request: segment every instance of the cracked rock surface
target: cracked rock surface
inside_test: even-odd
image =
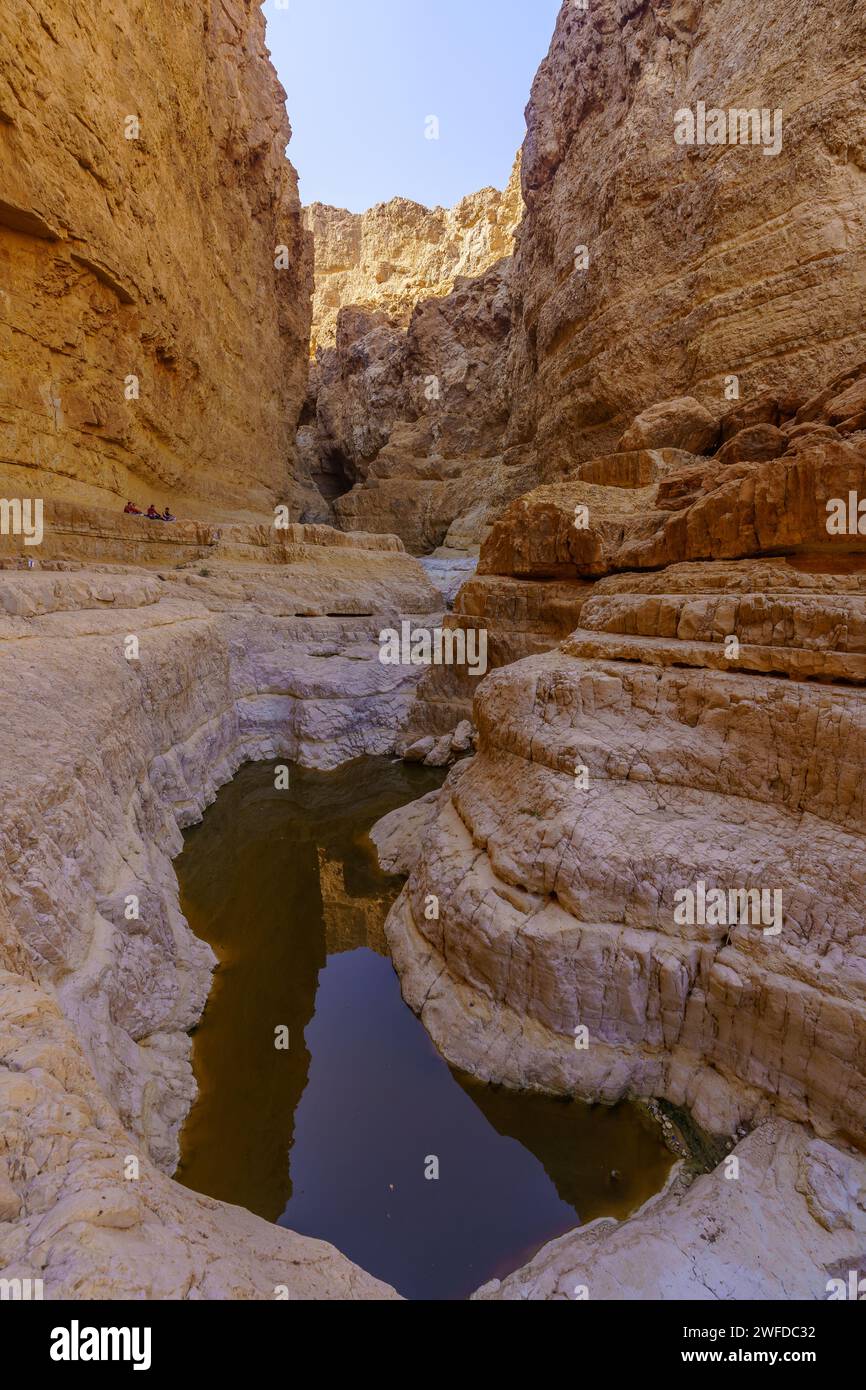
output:
[[[400,613],[431,614],[442,602],[421,568],[387,538],[351,539],[304,527],[268,551],[257,528],[239,528],[210,549],[209,570],[82,568],[73,560],[33,572],[0,571],[0,676],[4,714],[0,746],[0,1268],[6,1277],[43,1278],[47,1297],[270,1298],[284,1285],[292,1297],[388,1297],[392,1292],[328,1246],[287,1233],[245,1212],[188,1192],[169,1179],[177,1158],[177,1135],[194,1095],[189,1035],[207,999],[214,957],[182,917],[172,859],[182,848],[181,828],[193,822],[245,760],[282,758],[325,769],[364,753],[390,752],[406,713],[417,669],[381,665],[377,633]],[[139,901],[139,918],[126,919],[130,894]],[[125,1177],[130,1156],[141,1166],[136,1181]],[[98,545],[111,544],[111,527],[104,525]],[[138,643],[136,658],[127,657],[130,636]]]

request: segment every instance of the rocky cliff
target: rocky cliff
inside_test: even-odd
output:
[[[0,752],[0,1267],[4,1278],[44,1279],[46,1298],[121,1298],[390,1297],[393,1293],[324,1243],[296,1236],[172,1183],[178,1131],[194,1091],[188,1035],[207,997],[214,957],[185,924],[171,861],[186,826],[245,759],[280,756],[325,766],[392,746],[415,673],[378,663],[378,628],[406,607],[429,612],[441,599],[394,538],[347,537],[326,529],[274,528],[273,503],[291,498],[295,428],[306,385],[312,266],[293,171],[284,158],[289,128],[255,0],[166,5],[11,2],[0,16],[0,370],[0,665],[4,716]],[[32,548],[15,527],[11,499],[44,502],[44,533]],[[119,513],[125,498],[165,503],[187,520],[165,527]]]
[[[406,996],[452,1063],[486,1079],[611,1102],[627,1094],[651,1094],[688,1108],[706,1129],[733,1136],[758,1128],[736,1149],[745,1180],[704,1179],[687,1198],[672,1193],[619,1229],[605,1223],[562,1239],[484,1298],[562,1298],[584,1281],[600,1297],[791,1297],[791,1285],[774,1272],[796,1265],[800,1296],[824,1298],[827,1275],[866,1224],[864,1141],[866,1122],[866,955],[861,884],[866,847],[864,686],[866,682],[866,544],[859,520],[866,492],[866,365],[812,390],[764,392],[732,409],[715,428],[694,398],[662,402],[635,419],[613,454],[597,456],[514,502],[489,533],[475,578],[463,587],[449,626],[488,629],[494,672],[480,684],[453,667],[428,672],[421,683],[413,726],[442,733],[469,711],[473,685],[478,755],[457,765],[431,812],[409,884],[388,919],[387,934]],[[703,1251],[708,1210],[714,1212],[713,1253]]]
[[[295,432],[305,386],[312,255],[302,228],[295,173],[284,157],[290,133],[282,92],[264,46],[264,18],[255,0],[142,7],[133,0],[120,0],[108,12],[94,0],[72,6],[53,0],[35,6],[14,0],[0,14],[0,385],[0,492],[104,505],[155,500],[189,516],[256,516],[289,497]]]
[[[509,661],[522,643],[549,650],[495,670],[474,697],[480,755],[457,770],[390,931],[408,995],[451,1060],[492,1077],[611,1100],[629,1091],[661,1095],[690,1107],[708,1128],[725,1133],[773,1112],[810,1124],[827,1136],[862,1145],[866,1105],[866,968],[858,883],[866,842],[862,787],[866,543],[856,527],[837,525],[839,507],[866,493],[866,366],[803,399],[768,392],[725,416],[712,459],[677,449],[702,422],[698,403],[679,400],[637,419],[622,443],[666,420],[659,449],[601,456],[513,503],[482,547],[478,578],[465,588],[452,624],[467,627],[495,617],[494,659]],[[777,915],[678,914],[678,905],[712,888],[729,897],[760,888],[778,908]],[[467,684],[431,671],[423,686],[426,704],[454,725]],[[593,1041],[586,1052],[574,1049],[575,1030],[585,1025]],[[431,893],[442,906],[432,921],[423,911]],[[557,645],[557,621],[575,629]]]
[[[518,162],[504,194],[489,189],[465,199],[454,209],[429,211],[399,199],[359,218],[316,207],[307,213],[316,243],[316,290],[314,316],[320,335],[299,442],[302,474],[309,482],[302,518],[333,521],[345,529],[397,533],[414,553],[428,553],[444,543],[455,549],[476,548],[494,514],[535,480],[522,449],[505,454],[503,440],[509,417],[505,369],[511,326],[511,250],[521,207]]]
[[[809,0],[788,0],[771,12],[730,0],[595,0],[586,9],[563,3],[549,55],[541,65],[529,104],[521,173],[526,210],[517,241],[509,382],[513,405],[509,442],[533,441],[542,479],[613,447],[628,419],[653,403],[689,393],[718,418],[730,405],[733,376],[743,399],[761,390],[823,381],[866,356],[863,310],[866,296],[866,14],[860,0],[842,0],[829,11]],[[758,145],[707,142],[677,143],[677,113],[688,109],[697,120],[699,102],[707,110],[756,112],[771,141]],[[780,150],[772,151],[778,111]]]
[[[317,478],[341,526],[398,531],[414,550],[479,545],[491,520],[527,482],[552,479],[576,463],[612,451],[626,423],[645,406],[689,394],[717,421],[736,399],[828,379],[865,354],[866,252],[864,14],[857,0],[845,0],[829,21],[809,0],[791,0],[769,23],[732,0],[710,5],[698,0],[604,0],[587,8],[563,3],[553,42],[532,89],[521,169],[522,204],[514,260],[503,259],[496,273],[467,258],[459,290],[428,305],[439,254],[426,238],[440,236],[452,266],[453,232],[443,221],[416,220],[418,275],[407,264],[403,227],[414,205],[396,202],[361,220],[316,209],[310,220],[321,248],[316,314],[335,343],[317,375],[301,444],[308,475]],[[704,138],[707,110],[725,114],[725,143]],[[677,140],[682,112],[704,122],[691,145]],[[359,270],[363,239],[369,239],[368,268]],[[463,417],[460,432],[449,427],[455,412]]]
[[[519,156],[504,192],[490,187],[465,197],[452,208],[428,208],[399,196],[359,214],[315,202],[304,210],[304,224],[313,235],[315,251],[315,283],[311,349],[335,347],[340,309],[350,306],[372,313],[382,312],[392,322],[406,329],[417,304],[429,298],[446,298],[460,278],[482,275],[491,265],[512,254],[514,233],[522,215]]]
[[[533,88],[523,160],[524,214],[511,275],[506,447],[526,446],[539,484],[497,518],[483,541],[477,576],[460,590],[449,626],[487,630],[493,673],[481,685],[453,667],[424,675],[408,736],[445,733],[473,710],[478,755],[455,768],[422,840],[418,864],[386,928],[406,994],[451,1062],[492,1080],[603,1099],[648,1092],[687,1107],[707,1129],[741,1136],[742,1183],[706,1178],[684,1197],[673,1191],[621,1227],[606,1223],[563,1239],[482,1298],[564,1298],[585,1282],[595,1297],[789,1297],[791,1285],[766,1269],[795,1269],[801,1294],[824,1298],[827,1276],[866,1218],[862,1155],[866,1100],[866,977],[859,883],[866,844],[862,783],[864,543],[858,501],[866,495],[866,241],[865,14],[853,2],[828,15],[796,0],[767,16],[728,3],[628,3],[563,6],[552,46]],[[700,107],[782,116],[779,148],[676,141],[676,116]],[[757,888],[779,910],[756,914]]]
[[[192,933],[180,910],[172,859],[182,848],[181,828],[193,822],[242,763],[256,759],[290,759],[322,768],[392,748],[418,671],[379,663],[378,632],[404,610],[431,614],[439,600],[420,568],[393,540],[298,527],[275,538],[273,527],[167,527],[157,540],[144,519],[67,512],[55,532],[56,555],[35,572],[0,572],[0,665],[4,716],[0,745],[0,1265],[4,1277],[43,1278],[46,1297],[273,1298],[281,1285],[294,1297],[382,1297],[392,1292],[321,1242],[304,1239],[172,1183],[178,1132],[195,1092],[188,1035],[206,1002],[215,958]],[[142,569],[106,564],[135,543]],[[76,559],[89,545],[98,561],[87,569]]]

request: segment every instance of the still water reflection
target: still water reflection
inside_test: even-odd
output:
[[[623,1216],[663,1185],[672,1157],[637,1108],[589,1106],[481,1085],[446,1065],[403,1000],[384,940],[383,923],[401,881],[382,875],[366,833],[380,816],[438,786],[442,774],[385,759],[363,758],[329,774],[292,767],[290,791],[275,791],[272,765],[250,764],[222,791],[200,825],[190,830],[177,865],[184,909],[194,930],[211,944],[221,961],[203,1020],[195,1033],[193,1060],[200,1093],[184,1128],[179,1180],[195,1190],[232,1202],[304,1234],[323,1239],[410,1298],[454,1299],[519,1266],[546,1241],[599,1214]],[[289,1050],[275,1048],[275,1028],[288,1028]],[[424,1177],[436,1157],[439,1180]]]

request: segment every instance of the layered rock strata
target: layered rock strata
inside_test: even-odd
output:
[[[487,188],[463,198],[454,208],[429,208],[400,197],[358,214],[316,202],[303,210],[304,225],[313,238],[315,250],[315,285],[313,298],[312,351],[336,346],[340,312],[348,305],[372,314],[380,313],[397,326],[407,328],[417,305],[424,300],[448,297],[459,279],[477,276],[513,252],[513,237],[523,211],[520,184],[520,159],[518,155],[505,191]]]
[[[80,568],[70,559],[44,571],[0,575],[0,626],[5,715],[0,743],[0,845],[3,857],[0,1014],[0,1206],[0,1266],[9,1277],[43,1277],[48,1297],[272,1297],[279,1284],[298,1297],[380,1297],[390,1292],[320,1242],[303,1240],[171,1184],[179,1128],[194,1093],[188,1034],[207,998],[213,959],[208,948],[191,935],[180,910],[171,858],[181,850],[181,829],[198,818],[219,787],[248,759],[283,759],[328,768],[359,754],[388,752],[406,713],[416,669],[381,665],[377,633],[401,611],[431,615],[442,601],[419,566],[385,538],[364,540],[298,528],[276,563],[264,564],[260,531],[246,527],[249,557],[177,569]],[[126,1181],[124,1164],[129,1155],[140,1161],[141,1180]]]
[[[571,591],[579,625],[558,647],[493,671],[474,698],[480,753],[452,774],[418,866],[388,923],[406,995],[450,1060],[491,1079],[612,1101],[626,1093],[660,1095],[689,1108],[707,1129],[728,1133],[772,1113],[802,1122],[836,1143],[862,1145],[866,1115],[866,955],[861,890],[866,830],[862,795],[866,550],[854,516],[854,535],[834,531],[835,502],[866,495],[866,433],[861,413],[866,370],[848,372],[799,405],[771,392],[723,420],[717,458],[637,459],[622,451],[579,467],[575,476],[521,498],[492,530],[466,601],[478,584],[504,605],[530,584],[542,610],[553,592]],[[760,889],[779,907],[778,918],[755,914],[751,897],[732,915],[682,915],[683,893],[699,901],[702,886],[728,894]],[[440,673],[432,690],[450,721],[461,709],[462,683]],[[755,416],[772,423],[773,435],[753,459]],[[587,1051],[574,1047],[581,1026],[590,1032]],[[432,894],[439,902],[438,918],[424,912]]]
[[[808,0],[795,0],[768,26],[730,1],[711,12],[698,0],[676,7],[604,2],[586,9],[563,3],[550,51],[532,87],[521,171],[522,213],[513,257],[494,270],[477,268],[432,310],[419,291],[406,339],[404,300],[394,329],[390,262],[380,268],[382,289],[349,290],[357,281],[354,223],[320,226],[328,294],[340,305],[331,347],[321,360],[300,438],[305,472],[322,484],[328,505],[309,519],[335,515],[345,528],[396,530],[416,553],[442,545],[477,549],[497,512],[532,481],[554,481],[579,462],[610,453],[636,412],[679,397],[691,397],[705,433],[673,444],[702,455],[733,398],[750,399],[766,388],[782,393],[848,368],[866,354],[861,312],[866,296],[864,210],[866,39],[859,5],[849,0],[829,28]],[[694,113],[701,109],[742,112],[749,140],[680,143],[676,134],[682,111]],[[655,447],[651,419],[622,445],[623,452]],[[480,307],[494,311],[498,334],[478,333]],[[424,394],[434,378],[441,393],[434,405]],[[456,407],[462,428],[450,428]]]
[[[580,460],[611,452],[623,429],[640,409],[690,394],[718,421],[735,377],[743,400],[768,387],[780,391],[831,377],[866,356],[862,306],[866,300],[866,103],[866,14],[858,0],[841,0],[831,20],[808,0],[791,0],[768,16],[729,0],[714,4],[600,0],[586,8],[564,2],[550,49],[532,88],[522,162],[522,188],[526,209],[518,234],[514,268],[509,383],[513,404],[508,442],[535,445],[540,479],[552,479]],[[699,139],[698,105],[725,113],[725,140]],[[756,130],[751,111],[763,122],[759,144],[732,141],[728,112],[742,113],[748,140]],[[682,110],[696,121],[691,145],[675,138]],[[743,140],[739,114],[733,134]]]
[[[120,0],[108,16],[95,0],[71,7],[57,0],[12,0],[0,17],[0,284],[0,495],[58,499],[98,507],[131,499],[199,517],[253,518],[290,499],[295,430],[305,391],[313,257],[301,220],[296,176],[284,153],[291,134],[281,89],[265,49],[263,13],[255,0],[233,0],[212,6],[148,7]]]

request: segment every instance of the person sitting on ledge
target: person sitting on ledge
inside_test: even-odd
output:
[[[173,522],[177,520],[177,519],[170,511],[167,506],[162,516],[162,519],[167,522]]]
[[[162,521],[163,519],[160,513],[156,510],[155,505],[151,503],[147,511],[146,515],[148,519]]]
[[[129,500],[124,510],[124,514],[138,515],[142,515],[141,510],[137,508],[132,501]]]

